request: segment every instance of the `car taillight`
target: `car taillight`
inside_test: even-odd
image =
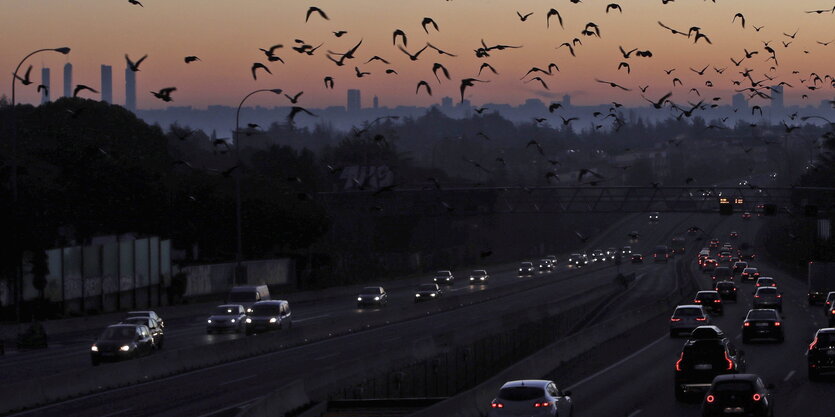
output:
[[[757,282],[756,287],[760,287],[760,284],[758,283]]]
[[[750,327],[750,322],[744,322],[743,326],[746,327]]]
[[[720,303],[721,301],[720,299],[716,299],[712,301],[715,303]]]
[[[781,322],[777,321],[775,323],[774,321],[774,326],[779,327],[781,326]]]
[[[818,342],[818,338],[816,336],[813,341],[809,346],[809,350],[813,350]]]
[[[694,300],[695,303],[701,303],[701,300],[695,299],[697,300]]]
[[[727,366],[726,370],[730,370],[733,369],[733,363],[729,357],[728,356],[727,352],[725,352],[724,355],[727,362]]]
[[[670,321],[673,322],[678,322],[682,320],[681,318],[671,318]],[[833,312],[834,313],[835,315],[835,312]]]
[[[681,371],[680,363],[682,362],[683,358],[683,351],[680,356],[680,359],[676,361],[675,366],[676,371]]]
[[[759,295],[755,295],[754,299],[755,298],[760,298],[760,296]]]
[[[705,317],[698,317],[694,320],[699,321],[706,321],[707,318]]]
[[[833,309],[832,311],[831,309],[831,314],[835,315],[835,309]]]
[[[497,402],[492,402],[491,404],[491,408],[502,408],[504,407],[503,403]]]
[[[778,293],[777,298],[782,298],[782,296],[783,295],[779,294]]]
[[[759,393],[755,393],[754,395],[753,393],[752,399],[755,401],[760,401],[761,397],[762,398],[760,394]]]
[[[709,403],[714,403],[715,399],[716,398],[712,395],[707,395],[706,398],[706,402]]]
[[[544,402],[540,403],[538,402],[534,404],[534,407],[538,408],[543,407],[548,407],[552,404],[549,402]]]

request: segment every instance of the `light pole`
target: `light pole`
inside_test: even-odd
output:
[[[236,112],[236,124],[233,137],[234,137],[237,168],[235,174],[236,217],[236,259],[235,282],[240,283],[243,274],[242,269],[243,254],[242,249],[242,210],[241,189],[242,161],[241,161],[239,132],[240,128],[239,123],[241,109],[246,100],[257,93],[267,92],[271,92],[278,95],[282,94],[283,89],[258,89],[246,95],[241,101]]]
[[[20,61],[15,70],[12,77],[11,106],[11,119],[12,153],[11,157],[12,165],[11,180],[12,196],[15,218],[15,240],[19,246],[21,241],[20,236],[20,226],[18,223],[18,218],[19,206],[18,202],[17,157],[17,138],[16,115],[16,82],[18,78],[18,72],[21,67],[28,58],[38,53],[50,51],[66,55],[72,50],[68,47],[60,47],[58,48],[48,48],[35,50],[27,55]],[[20,305],[22,297],[22,247],[21,250],[15,251],[16,266],[15,267],[15,296],[16,316],[18,323],[20,323]]]

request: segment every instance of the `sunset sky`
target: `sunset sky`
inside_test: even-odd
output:
[[[18,86],[18,102],[39,103],[35,88],[40,82],[40,67],[46,66],[52,69],[52,98],[62,95],[62,67],[67,60],[74,65],[74,82],[100,88],[100,64],[113,65],[114,102],[124,104],[124,53],[135,59],[149,54],[138,75],[138,107],[159,108],[171,105],[189,105],[202,108],[212,104],[235,105],[247,93],[258,88],[281,88],[292,94],[304,90],[299,104],[310,108],[344,104],[347,88],[361,88],[365,107],[376,94],[384,105],[428,105],[445,96],[458,97],[461,78],[475,77],[482,62],[489,62],[500,74],[484,73],[478,78],[491,81],[466,91],[473,104],[491,102],[519,103],[536,96],[547,102],[571,93],[575,105],[616,101],[632,104],[642,102],[638,86],[650,85],[646,95],[652,99],[674,90],[673,101],[700,100],[690,89],[696,86],[705,98],[720,96],[729,103],[733,80],[743,80],[739,71],[750,67],[755,81],[775,76],[772,85],[784,80],[796,88],[786,90],[785,103],[814,105],[835,95],[828,81],[812,92],[799,82],[813,72],[834,74],[835,43],[824,47],[816,42],[835,41],[835,13],[807,14],[807,10],[832,9],[832,2],[809,0],[678,0],[663,6],[660,0],[620,0],[623,12],[604,12],[609,1],[585,0],[576,5],[567,0],[390,0],[140,0],[145,7],[133,6],[125,0],[6,0],[0,2],[0,24],[2,28],[0,72],[11,75],[18,61],[33,49],[68,46],[73,50],[67,57],[54,53],[37,54],[26,63],[34,66],[32,86]],[[420,49],[427,41],[459,57],[441,56],[429,49],[414,63],[392,44],[392,32],[399,28],[408,33],[408,51]],[[551,89],[519,80],[533,65],[544,69],[553,61],[561,70],[553,76],[541,75]],[[340,68],[325,58],[327,49],[344,52],[363,39],[356,58]],[[674,35],[659,26],[657,20],[682,31],[698,25],[713,45]],[[474,53],[482,38],[489,44],[524,45],[521,49],[491,51],[491,58],[478,59]],[[292,50],[296,38],[313,45],[325,44],[312,57]],[[652,51],[653,58],[631,57],[625,61],[617,46]],[[177,86],[170,105],[154,98],[148,91]],[[275,44],[285,44],[276,54],[286,61],[270,63],[259,49]],[[265,94],[250,103],[270,106],[290,104],[286,99]],[[438,83],[431,69],[436,61],[448,67],[452,78]],[[274,75],[259,72],[258,81],[253,80],[249,69],[254,61],[269,65]],[[776,51],[779,67],[773,72],[762,43],[767,40]],[[305,11],[314,4],[329,14],[329,22],[315,15],[305,24]],[[566,21],[564,30],[553,16],[550,29],[546,28],[546,12],[554,6]],[[415,95],[415,85],[422,79],[431,84],[434,96]],[[587,22],[599,24],[602,38],[581,36]],[[425,33],[420,24],[424,16],[436,20],[441,31]],[[557,45],[580,37],[575,58]],[[736,68],[728,58],[741,59],[745,49],[760,52]],[[627,93],[595,82],[595,78],[612,81],[633,89]],[[728,69],[720,76],[711,67],[701,77],[687,68],[700,69],[707,65]],[[745,14],[746,28],[731,20],[737,11]],[[335,90],[324,89],[324,76],[335,77]],[[374,54],[390,60],[391,66],[379,62],[365,63]],[[198,55],[202,61],[186,65],[182,59],[187,55]],[[632,74],[616,69],[622,60],[630,63]],[[372,74],[359,79],[354,76],[354,66]],[[0,94],[11,94],[8,78],[0,86]],[[680,77],[685,86],[672,89],[672,77]],[[515,13],[535,13],[522,23]],[[339,29],[349,32],[339,39],[331,33]],[[400,75],[385,74],[387,68],[394,68]],[[794,40],[784,35],[799,30]],[[662,70],[677,68],[669,77]],[[758,33],[752,26],[765,26]],[[704,86],[709,79],[715,87]]]

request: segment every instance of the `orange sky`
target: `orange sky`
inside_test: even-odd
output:
[[[679,0],[663,6],[660,0],[619,0],[624,12],[603,13],[609,1],[585,0],[576,5],[567,0],[319,0],[314,2],[291,0],[141,0],[145,7],[132,6],[125,0],[5,0],[0,3],[1,50],[0,72],[10,74],[19,60],[34,48],[71,46],[71,55],[42,54],[30,59],[35,85],[18,88],[18,102],[40,102],[34,88],[40,81],[40,66],[52,68],[53,99],[62,93],[61,69],[67,60],[74,64],[74,82],[100,87],[99,65],[106,64],[114,66],[114,102],[124,104],[124,53],[136,58],[149,54],[138,75],[139,108],[159,108],[168,105],[152,97],[148,91],[176,85],[173,105],[205,106],[211,104],[236,105],[242,96],[256,88],[281,88],[289,92],[305,91],[299,104],[310,107],[344,105],[346,88],[361,88],[365,107],[376,94],[384,105],[425,105],[438,102],[442,96],[458,97],[459,79],[475,76],[482,62],[490,62],[501,74],[482,74],[481,79],[492,81],[469,90],[466,96],[476,104],[488,102],[520,103],[528,98],[572,94],[575,105],[613,101],[639,103],[638,85],[650,85],[646,95],[655,99],[672,89],[672,76],[681,77],[685,88],[675,88],[674,102],[699,101],[689,88],[698,87],[704,97],[730,97],[731,81],[742,79],[738,72],[745,67],[754,69],[754,79],[763,79],[765,73],[796,86],[786,92],[786,102],[817,104],[820,99],[833,99],[832,87],[810,92],[798,81],[812,72],[834,74],[835,43],[824,47],[815,41],[835,41],[835,14],[805,14],[805,10],[832,8],[831,2],[804,0],[721,0],[717,1]],[[429,42],[459,56],[451,59],[428,50],[414,63],[392,45],[392,31],[399,28],[408,33],[410,52]],[[543,76],[551,91],[536,83],[524,84],[519,78],[533,66],[546,67],[552,61],[562,70],[553,77]],[[713,42],[713,46],[671,34],[657,25],[658,20],[682,31],[697,25]],[[339,68],[325,58],[324,50],[345,51],[362,39],[358,58]],[[488,44],[524,45],[523,49],[496,51],[491,58],[477,59],[473,52],[483,37]],[[653,58],[628,58],[632,73],[616,70],[622,60],[617,46],[653,51]],[[268,63],[258,48],[279,43],[286,45],[278,53],[287,63]],[[301,55],[289,49],[297,37],[322,48],[313,56]],[[438,83],[430,70],[436,61],[450,69],[453,80]],[[770,72],[762,41],[771,41],[781,66]],[[253,61],[268,64],[274,75],[263,74],[254,82],[249,69]],[[577,37],[583,40],[575,58],[556,46]],[[330,22],[314,16],[305,24],[305,11],[313,4],[328,12]],[[566,22],[563,30],[554,17],[548,30],[544,20],[550,7],[557,8]],[[579,35],[587,21],[599,24],[603,38]],[[286,99],[265,95],[250,102],[269,106],[289,104]],[[430,81],[435,96],[414,95],[418,80]],[[440,25],[440,32],[425,33],[419,23],[427,15]],[[722,76],[710,69],[701,77],[687,69],[709,65],[728,68]],[[594,82],[594,78],[614,81],[631,88],[633,92],[622,92]],[[729,60],[743,57],[743,48],[761,52],[737,68]],[[326,74],[336,79],[336,89],[326,91],[322,79]],[[364,62],[374,54],[390,60],[392,65]],[[741,11],[747,20],[745,29],[730,20]],[[198,55],[203,61],[187,65],[182,62],[185,55]],[[360,79],[354,77],[354,65],[373,74]],[[781,42],[792,40],[782,34],[799,30],[796,38],[787,49]],[[534,13],[524,24],[516,15],[516,11]],[[9,79],[0,86],[0,94],[10,94]],[[348,30],[346,35],[337,39],[331,31]],[[385,75],[386,68],[395,68],[400,75]],[[670,77],[663,69],[678,68]],[[708,79],[715,85],[712,89],[703,85]],[[765,26],[758,33],[751,26]]]

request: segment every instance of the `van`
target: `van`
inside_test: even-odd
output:
[[[256,286],[238,286],[232,288],[227,298],[226,302],[230,304],[238,304],[243,306],[247,314],[252,312],[252,306],[257,302],[271,300],[269,290],[266,285],[258,285]]]

